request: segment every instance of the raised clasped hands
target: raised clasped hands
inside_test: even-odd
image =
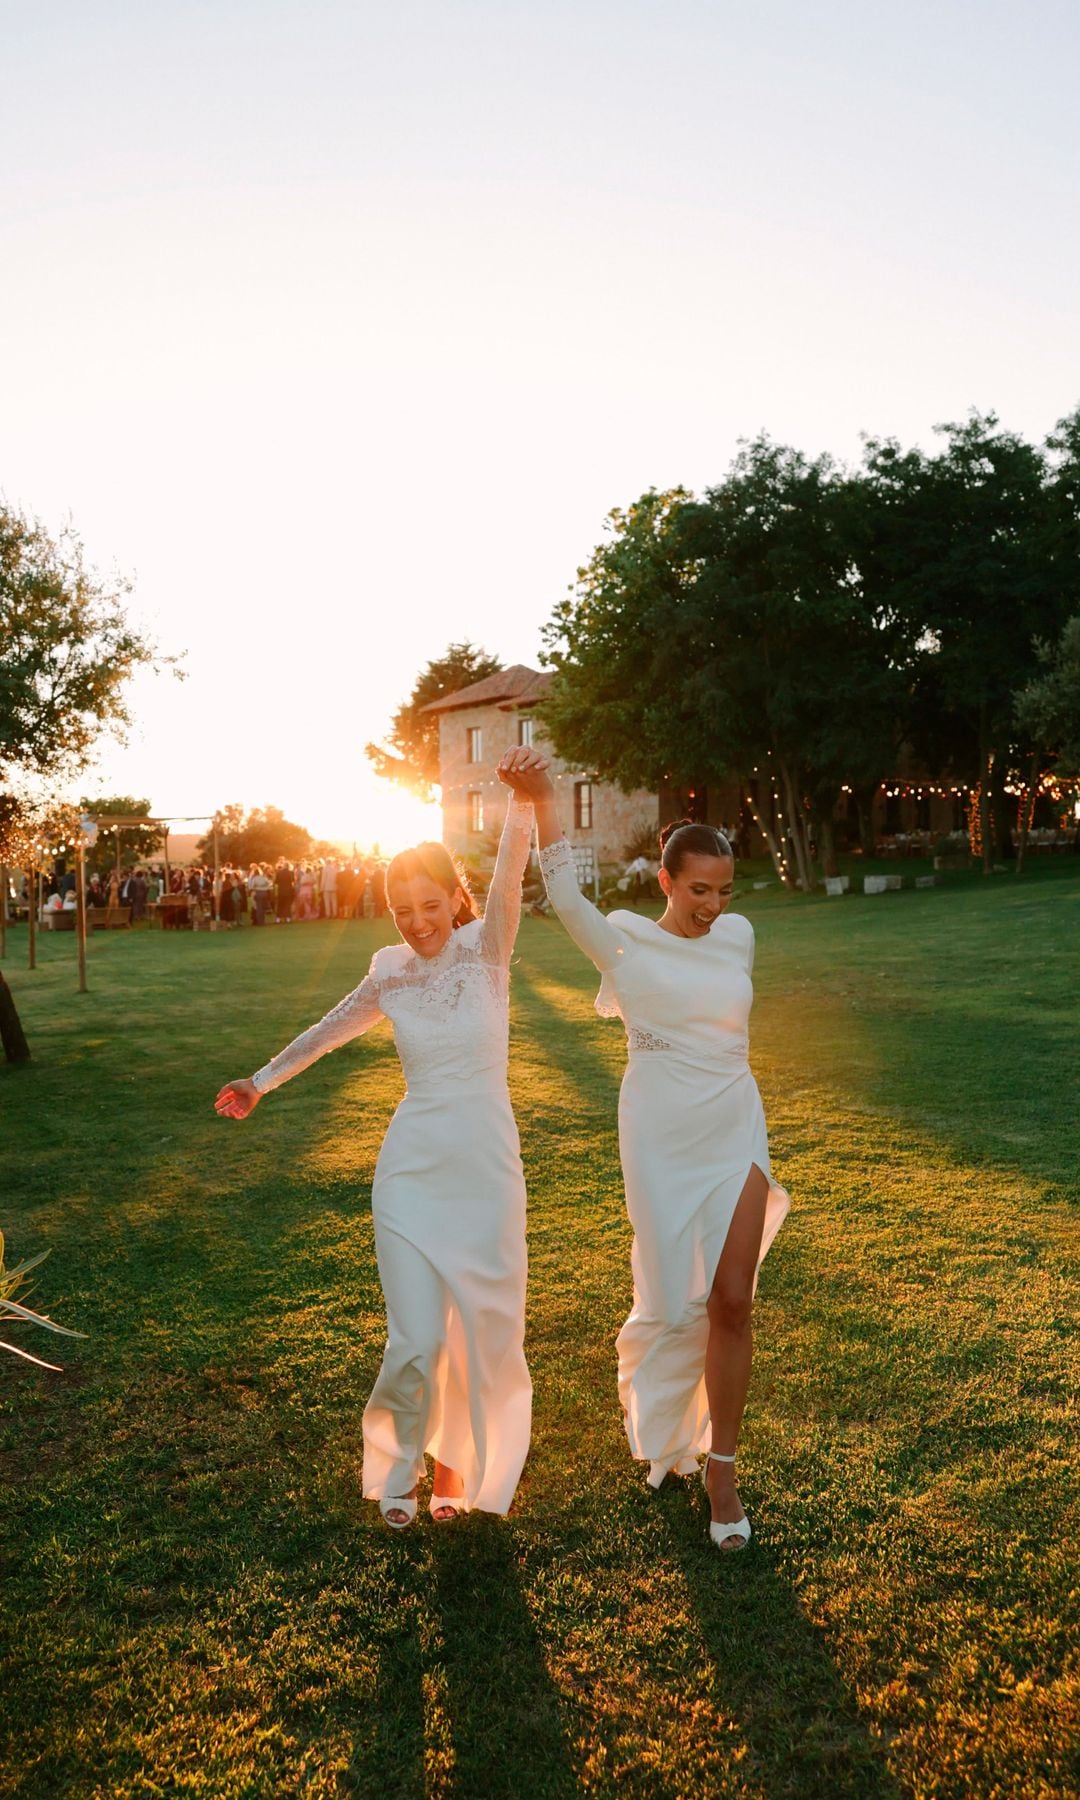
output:
[[[214,1102],[216,1112],[219,1116],[239,1120],[248,1117],[261,1098],[259,1091],[248,1077],[225,1084],[219,1091]]]
[[[547,798],[553,791],[550,775],[550,758],[540,750],[529,747],[517,747],[506,752],[497,766],[498,778],[516,793],[535,802]]]

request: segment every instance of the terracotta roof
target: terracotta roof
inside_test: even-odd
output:
[[[550,674],[531,669],[524,665],[514,665],[430,703],[420,710],[424,713],[435,713],[482,705],[505,704],[517,704],[538,699],[550,684]]]

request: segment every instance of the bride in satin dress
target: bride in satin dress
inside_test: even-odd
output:
[[[735,1453],[752,1364],[751,1309],[758,1268],[791,1204],[772,1177],[763,1107],[747,1058],[754,934],[748,919],[728,912],[735,865],[728,841],[713,828],[683,821],[663,832],[660,883],[668,903],[660,921],[628,910],[602,914],[580,893],[571,847],[562,833],[552,781],[543,769],[506,766],[501,778],[535,804],[542,869],[550,901],[570,935],[603,975],[596,1010],[624,1020],[629,1058],[620,1093],[619,1134],[628,1212],[633,1229],[634,1306],[617,1339],[619,1390],[631,1453],[650,1463],[649,1482],[657,1488],[669,1472],[697,1473],[697,1455],[707,1453],[702,1475],[711,1503],[710,1537],[724,1550],[742,1549],[752,1533],[735,1485]]]
[[[526,1272],[525,1187],[517,1131],[507,1088],[509,964],[520,918],[522,878],[531,846],[533,811],[530,801],[512,795],[483,916],[477,918],[463,878],[442,845],[427,844],[393,858],[387,873],[388,901],[403,942],[377,950],[360,986],[250,1078],[226,1083],[214,1102],[221,1117],[247,1118],[263,1096],[385,1017],[391,1021],[408,1088],[388,1128],[374,1171],[372,1206],[377,1261],[387,1309],[388,1334],[382,1365],[363,1416],[363,1495],[378,1501],[386,1522],[399,1530],[413,1522],[427,1454],[436,1462],[429,1512],[441,1524],[470,1508],[507,1513],[530,1445],[531,1385],[523,1350]],[[522,775],[545,759],[523,748],[510,754],[513,768]]]

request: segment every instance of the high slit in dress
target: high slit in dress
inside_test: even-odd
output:
[[[507,1088],[509,963],[520,917],[520,888],[531,840],[532,805],[515,798],[509,806],[483,918],[456,929],[440,955],[425,960],[403,943],[379,949],[358,988],[255,1075],[255,1086],[265,1093],[385,1017],[391,1020],[408,1088],[384,1136],[373,1179],[372,1204],[376,1252],[387,1312],[387,1341],[382,1364],[363,1417],[363,1494],[372,1500],[406,1495],[423,1473],[425,1452],[462,1474],[466,1506],[503,1514],[509,1509],[529,1446],[532,1390],[523,1350],[526,1271],[525,1188],[517,1130]]]
[[[619,1138],[628,1214],[633,1228],[634,1307],[617,1337],[619,1393],[632,1455],[657,1465],[656,1477],[710,1447],[710,1425],[704,1377],[708,1297],[739,1197],[755,1164],[768,1181],[768,1192],[758,1269],[789,1208],[789,1196],[772,1178],[764,1110],[748,1061],[748,1023],[752,999],[753,929],[746,917],[723,913],[701,939],[677,938],[648,917],[624,910],[602,915],[579,890],[571,847],[564,839],[540,852],[548,896],[568,932],[603,975],[595,1007],[602,1016],[621,1016],[627,1030],[628,1058],[619,1100]]]

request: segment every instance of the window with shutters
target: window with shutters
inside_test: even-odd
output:
[[[575,828],[580,830],[591,829],[593,824],[593,784],[588,781],[578,781],[574,787],[574,818]]]

